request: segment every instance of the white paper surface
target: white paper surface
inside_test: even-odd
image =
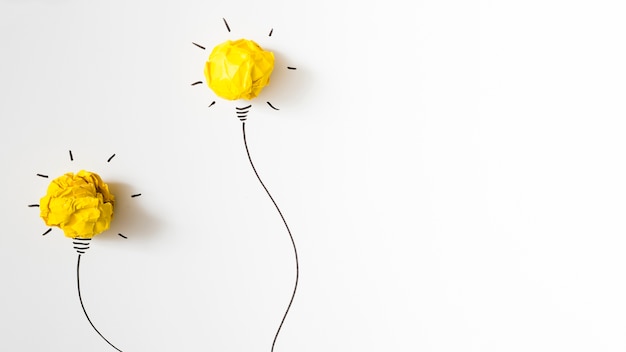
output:
[[[78,303],[76,288],[76,254],[58,229],[43,237],[46,228],[31,205],[43,195],[48,181],[35,174],[55,175],[85,169],[97,172],[117,189],[118,209],[111,231],[96,238],[80,263],[83,301],[98,330],[123,351],[268,351],[293,286],[293,252],[283,224],[248,165],[234,102],[220,100],[204,85],[190,86],[200,79],[207,53],[190,44],[196,42],[209,48],[227,39],[248,38],[275,52],[278,65],[269,87],[252,104],[247,123],[248,142],[258,171],[280,206],[292,230],[300,253],[301,279],[297,296],[274,351],[623,351],[626,347],[625,223],[626,171],[624,164],[626,53],[623,43],[625,5],[618,1],[582,2],[550,1],[512,2],[382,2],[373,4],[330,1],[151,2],[9,1],[0,1],[0,94],[1,185],[0,212],[4,229],[0,235],[0,350],[15,351],[114,351],[90,327]],[[227,33],[221,18],[227,18],[232,31]]]

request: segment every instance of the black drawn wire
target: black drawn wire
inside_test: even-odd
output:
[[[116,154],[114,154],[110,156],[107,160],[107,162],[109,162],[114,158]]]
[[[122,350],[121,350],[115,346],[104,337],[93,324],[87,312],[83,303],[81,292],[80,283],[80,267],[81,255],[85,252],[79,251],[77,263],[77,284],[79,301],[83,311],[88,321],[92,327],[98,334],[101,338],[117,351],[122,352]]]
[[[298,285],[299,277],[299,264],[297,248],[293,236],[285,219],[279,207],[260,177],[256,169],[251,157],[247,143],[246,135],[245,122],[242,123],[243,140],[249,162],[259,182],[269,197],[275,207],[283,222],[287,231],[293,247],[295,259],[295,264],[296,268],[294,288],[288,305],[287,307],[273,339],[271,351],[274,351],[275,344],[286,318],[289,312],[295,297]]]
[[[73,160],[73,155],[71,150],[69,150],[69,152],[70,160],[73,161],[74,159]]]

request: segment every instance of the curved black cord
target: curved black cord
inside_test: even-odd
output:
[[[112,347],[116,350],[120,352],[122,352],[122,350],[121,350],[115,346],[104,337],[98,330],[94,325],[88,315],[83,303],[81,294],[80,283],[80,266],[81,254],[78,254],[77,267],[77,279],[78,295],[81,306],[84,313],[88,321],[92,327],[98,334],[105,341]]]
[[[293,236],[285,219],[280,209],[274,199],[265,185],[261,179],[255,167],[251,157],[247,143],[246,137],[245,122],[243,122],[242,127],[244,144],[249,161],[256,176],[258,180],[274,205],[280,216],[286,228],[290,238],[293,247],[295,258],[296,270],[296,274],[294,287],[292,295],[288,305],[277,330],[273,340],[272,345],[271,351],[273,352],[275,344],[282,327],[291,307],[294,300],[297,289],[299,278],[299,267],[298,254],[295,242]]]

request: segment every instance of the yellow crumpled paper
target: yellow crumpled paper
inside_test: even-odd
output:
[[[108,185],[103,182],[99,175],[81,169],[77,174],[67,173],[53,180],[48,187],[46,195],[40,199],[40,215],[47,225],[61,227],[66,237],[75,238],[91,238],[109,228],[113,215],[114,196],[109,191]]]
[[[274,54],[261,48],[258,44],[251,40],[241,39],[233,41],[229,40],[216,46],[211,53],[205,65],[204,73],[209,87],[219,96],[228,100],[245,99],[250,100],[258,96],[264,87],[269,84],[270,78],[274,65]]]

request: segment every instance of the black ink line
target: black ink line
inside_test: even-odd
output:
[[[246,114],[249,112],[247,111],[236,111],[237,114]]]
[[[75,246],[72,248],[79,250],[85,250],[89,249],[89,246],[85,247],[79,247]]]
[[[38,207],[41,205],[37,204],[29,204],[28,207]]]
[[[191,86],[195,86],[196,85],[204,83],[202,81],[198,81],[193,83],[192,82]]]
[[[119,236],[125,239],[127,239],[127,236],[122,235],[124,234],[118,233]]]
[[[249,105],[245,107],[236,107],[237,110],[243,110],[247,109],[251,107],[251,105]]]
[[[70,160],[73,161],[73,155],[71,150],[69,150]]]
[[[286,67],[290,70],[296,70],[296,68],[294,67]]]
[[[77,250],[77,254],[78,252],[80,256],[80,254],[85,254],[85,252],[80,250]]]
[[[283,222],[288,233],[293,247],[295,257],[296,271],[294,287],[292,295],[290,300],[276,333],[272,343],[271,351],[273,352],[276,341],[287,316],[294,300],[298,285],[299,277],[299,265],[298,254],[295,242],[293,236],[283,215],[280,209],[274,199],[265,185],[261,179],[255,167],[251,157],[247,143],[245,125],[245,122],[242,123],[243,140],[249,162],[258,180],[274,205]]]
[[[114,158],[116,154],[114,154],[106,161],[109,162]]]
[[[131,195],[132,198],[136,197],[141,196],[141,193],[137,193],[139,194],[135,194]]]
[[[272,28],[269,33],[270,38],[271,37],[273,32],[273,28]]]
[[[92,327],[98,334],[105,341],[112,347],[116,350],[120,352],[123,352],[115,346],[104,337],[98,330],[94,325],[91,320],[87,313],[87,312],[83,303],[80,286],[80,267],[81,255],[85,253],[80,251],[79,252],[77,263],[77,284],[79,300],[84,313],[88,321]]]
[[[205,47],[202,46],[194,42],[191,43],[193,44],[199,48],[202,48],[200,49],[205,50]]]
[[[268,101],[267,103],[271,108],[275,110],[279,110],[279,109],[275,107]]]
[[[228,31],[229,32],[231,32],[230,28],[226,20],[224,19],[226,18],[223,18],[224,24],[225,24]]]
[[[35,174],[38,176],[44,178],[48,178],[48,175],[40,174]]]
[[[42,236],[44,236],[51,232],[52,230],[52,228],[49,228],[47,231],[42,234]]]
[[[208,106],[211,107],[215,104],[215,101],[214,101]]]

